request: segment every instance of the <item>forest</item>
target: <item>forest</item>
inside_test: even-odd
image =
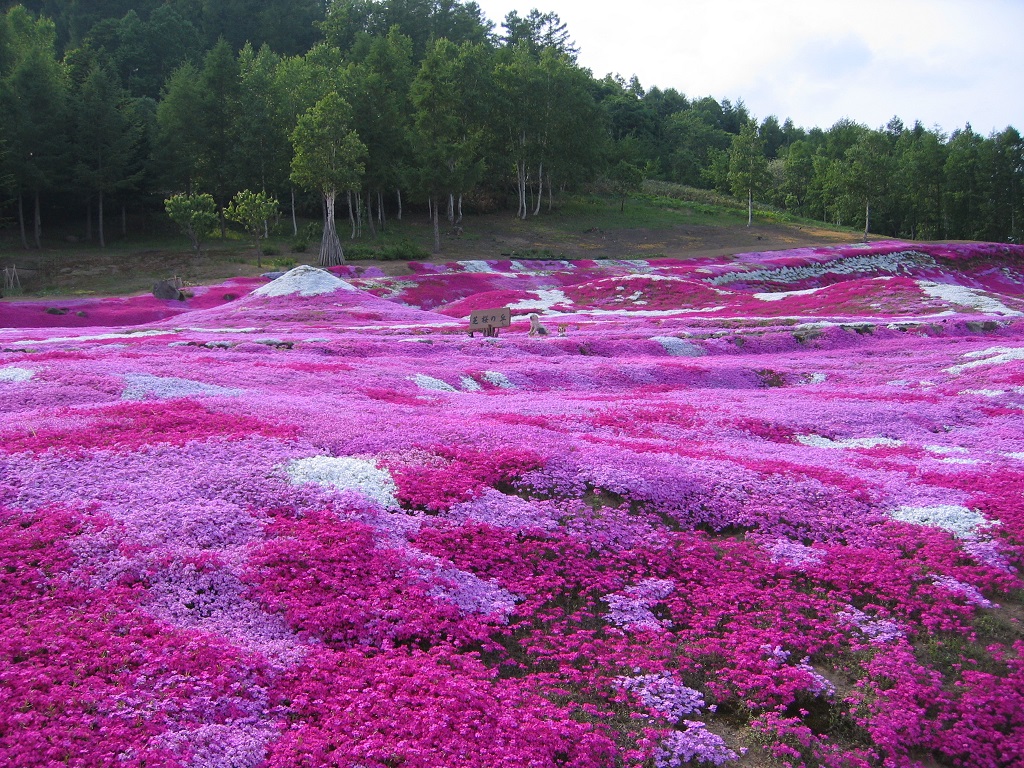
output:
[[[353,235],[371,236],[411,206],[432,216],[436,238],[440,220],[456,227],[465,213],[503,210],[524,219],[552,209],[562,194],[596,190],[624,200],[647,179],[712,190],[788,215],[900,238],[1021,242],[1024,216],[1024,140],[1013,126],[984,137],[967,125],[948,134],[897,118],[875,128],[845,118],[829,128],[799,127],[772,114],[758,120],[741,101],[688,96],[611,74],[600,77],[580,65],[570,32],[556,14],[534,10],[524,17],[513,10],[497,25],[473,2],[439,0],[39,0],[0,4],[0,219],[26,249],[42,247],[44,224],[82,222],[86,239],[104,245],[113,221],[124,231],[129,215],[162,210],[173,194],[212,196],[223,229],[230,203],[243,190],[277,202],[290,217],[323,215],[325,239],[334,236],[335,204],[348,217]]]

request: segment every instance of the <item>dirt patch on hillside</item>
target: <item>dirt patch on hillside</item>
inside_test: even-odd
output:
[[[682,224],[669,228],[605,229],[593,228],[566,235],[540,232],[516,222],[508,223],[507,217],[490,216],[472,220],[460,231],[448,231],[442,238],[442,253],[424,260],[438,262],[474,259],[483,260],[548,257],[558,259],[691,258],[728,256],[735,254],[858,242],[856,235],[808,226],[756,224],[751,227],[695,225]],[[403,262],[360,261],[352,263],[378,266],[388,274],[400,275],[410,273]],[[429,229],[423,223],[421,241],[429,242]]]
[[[433,254],[420,260],[434,262],[523,258],[585,259],[664,258],[694,258],[852,242],[858,240],[854,235],[806,226],[759,224],[752,226],[716,226],[682,223],[669,227],[603,230],[599,226],[576,232],[543,227],[543,218],[522,223],[504,213],[468,218],[462,228],[444,232],[441,254]],[[252,276],[295,264],[316,263],[315,244],[308,252],[292,253],[284,244],[278,256],[265,258],[258,266],[253,251],[238,244],[212,245],[201,258],[186,250],[145,247],[136,249],[127,242],[104,249],[69,246],[26,252],[7,248],[0,256],[0,267],[16,263],[26,295],[127,295],[150,292],[155,281],[179,276],[186,285],[213,284],[233,277]],[[403,236],[429,247],[433,239],[427,220],[409,217],[401,224]],[[377,267],[392,276],[411,273],[405,261],[350,260],[356,266]],[[372,240],[365,238],[358,242],[371,245]]]

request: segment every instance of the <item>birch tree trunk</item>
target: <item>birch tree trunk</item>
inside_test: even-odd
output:
[[[441,249],[439,229],[439,207],[437,201],[432,197],[428,199],[428,205],[433,226],[434,244],[434,253],[440,253]]]
[[[527,217],[528,213],[526,198],[526,187],[527,183],[525,162],[521,162],[517,164],[517,190],[519,201],[519,209],[516,217],[524,221]]]
[[[350,240],[354,240],[356,236],[356,223],[353,208],[352,193],[350,189],[347,193],[348,208],[351,230]]]
[[[747,225],[748,227],[752,226],[752,189],[748,189],[748,221]]]
[[[377,238],[377,232],[374,220],[373,203],[374,195],[368,193],[366,198],[367,218],[367,222],[371,231],[372,237]]]
[[[335,209],[336,191],[323,192],[324,206],[324,220],[323,233],[320,250],[320,266],[324,267],[335,266],[344,264],[344,253],[335,227]]]
[[[868,242],[869,231],[870,215],[870,200],[866,200],[865,220],[864,239],[864,243]]]
[[[462,206],[463,198],[462,194],[459,194],[457,202],[457,217],[455,223],[456,225],[461,224],[463,219],[463,215]]]
[[[540,163],[538,172],[537,195],[536,205],[533,214],[535,216],[539,214],[542,205],[543,197],[543,163]]]
[[[402,199],[401,190],[397,188],[396,192],[398,207],[397,216],[397,220],[400,221],[402,220]]]
[[[21,240],[24,249],[29,251],[29,246],[26,232],[24,212],[23,195],[19,192],[18,199],[18,217]]]
[[[41,220],[40,197],[39,193],[37,190],[34,194],[34,239],[36,249],[41,249]]]
[[[448,199],[447,219],[450,224],[454,223],[454,195],[449,192]]]
[[[296,209],[296,201],[295,188],[291,187],[291,215],[293,227],[293,237],[297,237],[298,233]]]
[[[98,194],[98,217],[97,221],[98,225],[98,231],[99,241],[101,248],[105,248],[104,215],[104,196],[102,190]]]

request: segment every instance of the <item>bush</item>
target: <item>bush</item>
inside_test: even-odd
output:
[[[429,258],[430,254],[427,250],[409,240],[402,240],[397,242],[383,247],[379,255],[382,260],[412,260]]]
[[[351,260],[360,260],[373,259],[377,258],[377,251],[370,246],[359,244],[355,244],[349,246],[344,249],[346,259]]]

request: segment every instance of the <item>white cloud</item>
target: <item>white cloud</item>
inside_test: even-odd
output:
[[[638,76],[643,87],[674,88],[691,98],[742,99],[755,117],[791,117],[798,126],[827,128],[844,117],[878,128],[897,115],[908,125],[919,119],[927,128],[937,124],[948,132],[969,122],[983,135],[1011,124],[1024,131],[1020,72],[1024,71],[1024,48],[1016,38],[1024,25],[1024,4],[1016,0],[863,0],[857,4],[835,0],[791,0],[785,4],[750,0],[636,0],[626,5],[597,0],[549,0],[545,3],[510,0],[479,0],[483,12],[498,25],[512,8],[524,16],[534,7],[558,14],[581,49],[580,62],[600,78],[609,73]]]

